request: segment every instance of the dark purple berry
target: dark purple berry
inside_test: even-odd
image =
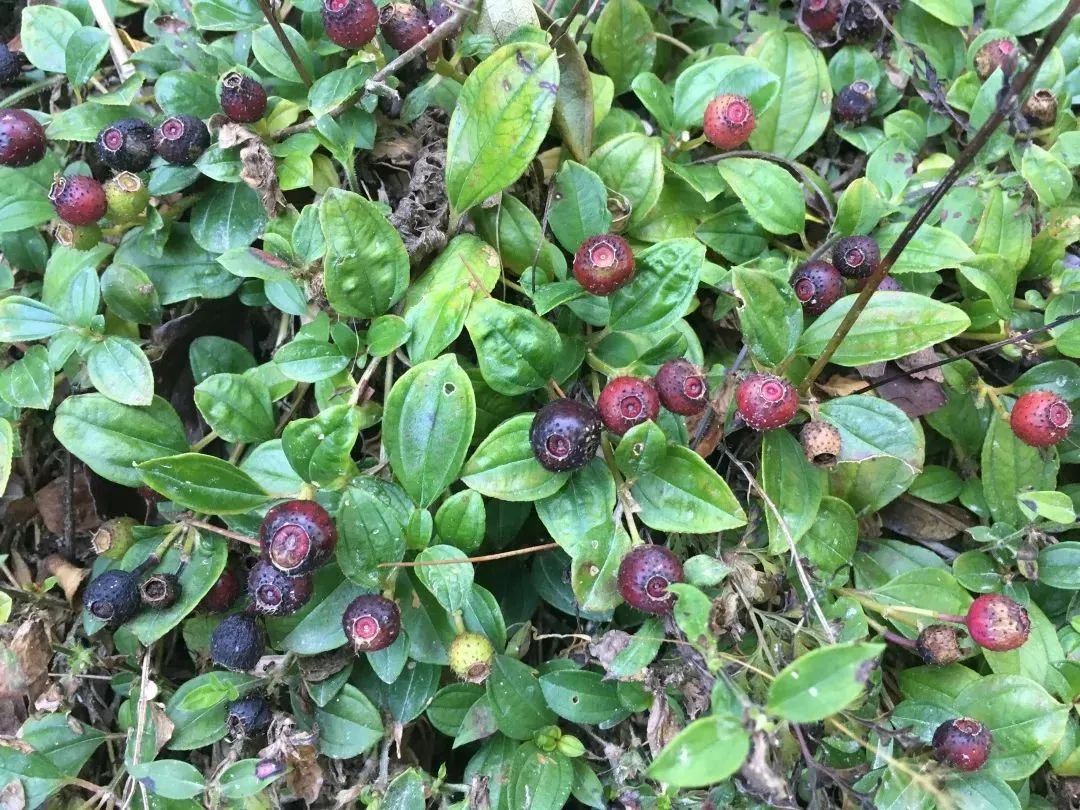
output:
[[[263,614],[276,616],[289,615],[303,607],[311,598],[313,585],[310,574],[295,576],[289,576],[265,561],[260,561],[249,571],[248,584],[248,591],[256,611]]]
[[[432,29],[433,28],[445,22],[451,18],[453,11],[443,0],[433,0],[429,10],[429,17]]]
[[[143,605],[151,610],[164,610],[172,607],[181,596],[182,589],[177,576],[173,574],[155,574],[146,578],[140,585],[140,598]]]
[[[903,291],[902,285],[892,276],[886,275],[882,280],[874,292],[896,292]],[[860,292],[866,287],[867,279],[859,279],[856,286]]]
[[[740,383],[736,392],[737,410],[747,425],[756,430],[770,430],[783,426],[793,419],[798,409],[798,394],[794,387],[784,379],[767,373],[753,373],[744,378]]]
[[[660,401],[655,388],[648,381],[633,377],[625,376],[611,379],[602,391],[597,403],[597,409],[604,424],[611,431],[621,436],[629,429],[644,422],[656,419],[659,413]]]
[[[1029,637],[1031,625],[1027,610],[1015,600],[1001,594],[990,593],[981,595],[972,602],[965,617],[965,621],[968,632],[974,642],[985,649],[1000,652],[1016,649],[1022,646]]]
[[[21,74],[21,62],[19,54],[11,51],[5,43],[0,42],[0,85],[10,84],[16,80]]]
[[[703,120],[703,132],[709,142],[721,149],[733,149],[745,143],[753,132],[756,122],[755,114],[749,100],[745,96],[730,94],[720,94],[710,101],[705,110]]]
[[[693,363],[683,358],[677,358],[664,363],[657,372],[654,382],[661,402],[666,409],[674,413],[689,416],[701,413],[707,406],[709,394],[707,383],[700,370]]]
[[[953,626],[944,624],[935,624],[927,627],[922,630],[916,640],[916,651],[927,665],[944,666],[957,662],[963,658],[963,652],[960,646],[958,632]]]
[[[575,277],[585,290],[594,295],[607,296],[627,283],[633,278],[635,266],[634,256],[629,244],[624,238],[616,234],[604,234],[587,238],[579,247],[575,254],[572,270]]]
[[[873,274],[880,262],[880,250],[875,240],[868,236],[851,236],[840,239],[834,248],[832,256],[833,265],[840,274],[848,278],[859,279],[866,278]]]
[[[870,116],[876,104],[876,94],[873,87],[866,81],[859,80],[844,87],[835,97],[833,107],[837,119],[842,122],[856,125],[864,123]]]
[[[322,17],[326,33],[330,40],[343,48],[358,49],[369,43],[375,36],[379,19],[379,12],[372,0],[323,0]]]
[[[218,579],[198,605],[198,609],[211,613],[223,613],[230,609],[242,593],[241,581],[232,567],[227,567],[222,572]]]
[[[51,186],[48,196],[60,218],[73,225],[89,225],[101,219],[107,211],[107,198],[103,186],[94,178],[82,175],[58,175]]]
[[[981,723],[973,719],[961,717],[949,720],[943,723],[935,730],[932,741],[935,758],[961,771],[975,771],[982,767],[988,758],[992,745],[992,737],[990,731]]]
[[[46,153],[47,143],[45,132],[41,124],[28,113],[19,109],[0,110],[0,166],[19,168],[31,165],[41,160]]]
[[[249,695],[228,704],[226,710],[226,724],[230,736],[234,739],[241,739],[260,735],[267,730],[272,719],[272,713],[270,705],[264,697],[257,695]]]
[[[154,130],[154,148],[158,155],[171,165],[190,166],[206,151],[210,144],[210,134],[204,122],[195,116],[184,114],[169,117]]]
[[[111,627],[117,627],[135,616],[141,605],[139,591],[138,575],[134,572],[113,569],[105,572],[90,582],[84,594],[83,603],[86,610],[97,619],[105,622]]]
[[[210,639],[210,657],[218,665],[234,671],[251,671],[265,652],[265,635],[258,621],[254,616],[243,614],[235,614],[226,617],[214,630]]]
[[[379,26],[385,40],[393,48],[399,52],[405,52],[418,43],[430,32],[429,19],[423,11],[410,2],[391,2],[381,8],[379,14]]]
[[[114,122],[100,131],[96,141],[96,151],[102,162],[116,171],[141,172],[148,168],[154,155],[154,130],[148,123],[136,118],[128,118]]]
[[[821,315],[845,293],[844,278],[830,263],[822,261],[812,261],[800,266],[791,277],[790,283],[805,312],[810,315]]]
[[[990,77],[996,69],[1001,69],[1007,73],[1011,72],[1016,65],[1018,50],[1016,43],[1009,39],[1002,38],[988,41],[980,47],[974,58],[974,64],[976,73],[980,79],[984,80]]]
[[[841,16],[838,32],[841,40],[848,44],[858,44],[880,39],[884,30],[882,21],[870,3],[865,0],[849,0]],[[879,3],[880,7],[887,15],[897,7],[898,3]]]
[[[374,652],[390,646],[397,638],[401,629],[401,621],[400,610],[395,602],[379,595],[370,594],[359,596],[348,605],[342,616],[342,625],[345,635],[355,652]]]
[[[804,27],[810,32],[819,33],[833,29],[837,22],[842,8],[842,0],[803,0],[800,9],[800,17]]]
[[[669,584],[684,582],[683,566],[676,556],[667,547],[656,545],[638,545],[625,555],[620,564],[617,580],[618,589],[624,601],[633,607],[644,612],[657,615],[669,613],[674,605],[675,597],[668,589]]]
[[[337,531],[334,523],[324,508],[313,500],[292,500],[276,505],[268,511],[260,527],[260,547],[265,558],[277,569],[291,575],[295,575],[311,571],[325,563],[333,554],[337,539]]]
[[[559,399],[544,406],[535,414],[530,430],[530,441],[534,455],[542,467],[553,472],[569,471],[583,468],[594,457],[599,446],[602,428],[602,422],[596,410],[582,403],[568,399]]]
[[[219,99],[223,112],[234,122],[249,123],[257,121],[263,117],[267,107],[267,93],[262,84],[246,75],[233,71],[225,76],[220,86]]]
[[[1016,401],[1010,415],[1010,425],[1015,435],[1023,442],[1034,447],[1049,447],[1061,442],[1068,435],[1073,419],[1073,413],[1066,401],[1053,392],[1042,390],[1025,392]]]

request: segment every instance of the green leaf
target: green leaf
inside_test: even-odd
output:
[[[1058,468],[1057,453],[1045,453],[1024,443],[1016,437],[1008,423],[1000,418],[994,418],[991,422],[983,445],[981,459],[981,474],[983,493],[991,514],[996,521],[1017,525],[1027,523],[1017,501],[1017,495],[1026,490],[1049,490],[1055,488]]]
[[[904,249],[892,269],[893,273],[925,273],[936,272],[943,269],[959,267],[973,258],[975,254],[963,240],[951,231],[941,228],[923,225]],[[892,247],[902,231],[903,224],[893,224],[882,229],[875,235],[883,255]]]
[[[256,771],[263,760],[252,758],[234,762],[223,770],[218,777],[218,789],[222,797],[228,799],[242,799],[261,793],[282,774],[276,771],[266,778],[259,778]]]
[[[178,760],[167,759],[129,765],[128,772],[151,794],[167,799],[190,799],[202,793],[205,786],[203,778],[199,770],[189,763]]]
[[[571,568],[571,589],[583,613],[603,613],[611,611],[621,603],[622,599],[618,589],[618,579],[619,565],[632,545],[629,536],[622,528],[609,523],[589,531],[581,540],[577,555],[573,560]]]
[[[102,340],[94,344],[87,355],[87,369],[90,380],[100,393],[122,404],[136,406],[145,406],[151,403],[154,393],[153,373],[148,360],[140,347],[133,340],[108,335]]]
[[[584,162],[592,151],[596,116],[592,76],[576,39],[568,36],[555,37],[554,46],[557,54],[560,77],[553,118],[562,135],[564,144],[576,160]]]
[[[529,740],[535,732],[555,722],[556,715],[547,707],[538,679],[529,666],[515,659],[502,655],[495,655],[486,684],[486,691],[498,730],[508,737],[519,740]]]
[[[1040,30],[1048,25],[1066,9],[1067,0],[990,0],[986,4],[986,11],[989,17],[989,24],[994,27],[1003,29],[1015,36],[1023,36]]]
[[[194,392],[195,403],[208,425],[226,441],[248,443],[266,440],[273,437],[275,423],[270,393],[265,384],[255,377],[245,374],[222,373],[213,375],[199,383]]]
[[[191,8],[197,27],[202,30],[211,31],[249,31],[254,30],[264,23],[265,19],[256,0],[192,0]]]
[[[631,485],[631,494],[641,508],[640,519],[648,526],[659,531],[707,534],[737,527],[746,524],[746,516],[723,478],[698,455],[687,447],[671,445],[664,459],[651,471],[644,474]]]
[[[565,472],[553,473],[543,468],[534,456],[529,439],[529,434],[534,414],[526,413],[512,417],[496,427],[480,445],[461,471],[462,481],[472,489],[488,497],[509,501],[534,501],[554,494],[565,484],[570,474]]]
[[[254,32],[251,39],[252,54],[261,66],[269,73],[287,82],[298,83],[301,79],[290,57],[270,25],[263,25]],[[291,45],[292,53],[296,54],[310,75],[317,75],[311,50],[303,36],[289,25],[282,23],[280,28]]]
[[[474,571],[465,554],[458,549],[447,545],[436,545],[428,548],[417,555],[415,560],[425,562],[457,560],[459,564],[437,564],[418,567],[416,571],[417,576],[444,609],[452,613],[463,609],[469,599],[473,583]]]
[[[570,795],[574,780],[574,770],[571,760],[558,751],[548,752],[541,750],[535,743],[529,742],[520,746],[515,754],[510,767],[509,801],[516,810],[560,810],[565,804]]]
[[[850,563],[855,554],[858,537],[858,523],[853,508],[842,499],[826,496],[821,501],[814,522],[807,530],[799,545],[800,552],[821,572],[829,574]]]
[[[330,486],[347,475],[353,467],[351,455],[362,425],[362,414],[356,406],[345,404],[328,407],[312,419],[297,419],[291,422],[282,433],[282,449],[291,466],[303,480],[323,486]]]
[[[784,668],[768,688],[767,709],[788,721],[799,723],[810,723],[819,721],[843,709],[864,692],[868,676],[866,664],[881,655],[885,648],[885,644],[859,643],[845,643],[817,649],[803,655]]]
[[[776,366],[796,349],[803,327],[802,308],[791,286],[787,281],[758,269],[735,267],[732,271],[731,278],[736,293],[742,302],[739,311],[739,321],[743,331],[743,338],[755,358],[770,366]]]
[[[315,589],[307,608],[297,618],[289,617],[276,619],[268,626],[272,634],[284,635],[275,646],[302,655],[315,655],[339,648],[347,643],[341,619],[346,607],[356,598],[369,590],[348,580],[342,580],[341,572],[332,565],[326,565],[319,569],[314,578]]]
[[[572,473],[567,483],[556,493],[536,502],[536,512],[553,539],[574,559],[589,549],[585,539],[591,530],[612,525],[612,514],[616,504],[616,486],[612,474],[602,459],[596,457],[585,467]]]
[[[558,715],[569,722],[591,725],[596,725],[608,721],[623,710],[614,681],[605,681],[600,673],[588,670],[564,669],[549,673],[540,678],[540,686],[548,706]]]
[[[913,607],[923,610],[932,610],[953,615],[964,615],[971,603],[971,597],[957,582],[950,572],[936,568],[920,568],[901,573],[873,591],[876,598],[884,604]],[[924,622],[922,617],[899,611],[889,619],[903,633],[912,638],[916,637]]]
[[[762,489],[775,508],[763,506],[769,535],[769,552],[773,554],[784,553],[797,544],[814,523],[827,486],[827,473],[809,463],[799,442],[786,430],[767,431],[763,438],[760,479]]]
[[[0,419],[0,491],[5,491],[12,471],[12,463],[15,446],[15,435],[10,422],[6,419]],[[10,612],[10,602],[7,610]],[[4,617],[5,624],[8,617]]]
[[[4,190],[4,194],[0,196],[0,234],[13,232],[35,227],[49,221],[55,212],[47,197],[48,184],[42,185],[27,171],[0,166],[0,185]],[[51,8],[46,5],[39,8]]]
[[[869,234],[887,212],[886,204],[877,188],[865,176],[854,180],[843,192],[837,204],[837,211],[834,227],[837,232],[846,235],[862,235]]]
[[[1080,543],[1073,541],[1067,541],[1043,548],[1039,553],[1038,561],[1039,581],[1052,587],[1073,591],[1080,590]]]
[[[806,213],[802,187],[788,171],[768,161],[754,158],[726,158],[718,163],[717,167],[721,177],[743,204],[750,217],[768,232],[778,234],[802,233],[805,223]]]
[[[245,473],[223,459],[196,453],[184,453],[135,464],[144,483],[178,505],[195,511],[218,515],[247,512],[267,502],[270,497]]]
[[[315,710],[315,720],[319,728],[319,751],[326,756],[338,759],[345,759],[358,756],[372,748],[383,736],[384,728],[378,711],[361,691],[348,682],[333,700],[325,706]]]
[[[340,535],[336,554],[343,573],[353,582],[372,589],[378,586],[380,576],[376,566],[380,563],[402,561],[405,551],[404,529],[413,506],[404,492],[396,485],[377,478],[365,476],[356,478],[353,483],[343,494],[337,517]]]
[[[514,396],[543,387],[554,373],[561,346],[561,339],[555,327],[528,310],[488,297],[473,303],[466,321],[466,327],[475,348],[482,376],[491,389],[508,396]]]
[[[262,234],[268,222],[267,215],[257,192],[245,183],[214,184],[213,190],[199,199],[191,214],[191,233],[196,243],[207,251],[220,253],[230,249],[246,247]]]
[[[15,408],[50,409],[54,394],[54,383],[53,372],[48,361],[48,350],[41,345],[31,346],[22,358],[14,362],[0,372],[0,398]]]
[[[21,42],[24,55],[34,66],[44,71],[55,73],[64,73],[66,66],[66,50],[69,41],[82,26],[78,18],[68,11],[53,6],[35,5],[24,9],[21,18]]]
[[[652,245],[636,256],[635,274],[631,281],[610,296],[611,315],[609,327],[615,331],[656,333],[673,325],[685,314],[697,289],[700,271],[705,259],[705,246],[695,239],[674,239]]]
[[[509,186],[522,175],[534,156],[550,125],[559,81],[557,57],[550,48],[536,43],[518,42],[503,46],[473,69],[463,86],[451,119],[447,137],[446,186],[452,209],[463,212]]]
[[[776,99],[780,89],[779,79],[758,61],[748,56],[726,55],[698,62],[680,73],[674,84],[674,106],[675,122],[678,128],[695,130],[701,127],[706,106],[718,94],[718,88],[724,88],[723,92],[745,96],[749,99],[758,119]]]
[[[100,29],[87,26],[83,26],[68,39],[65,50],[65,67],[68,78],[73,85],[80,86],[87,83],[108,51],[109,45],[108,35]]]
[[[343,355],[338,347],[321,340],[300,337],[289,342],[276,351],[273,358],[275,365],[287,378],[301,382],[312,383],[328,379],[346,368],[350,359]]]
[[[482,495],[472,490],[463,490],[452,495],[439,506],[434,518],[435,531],[438,537],[462,551],[469,552],[479,547],[483,541],[485,533],[486,511]]]
[[[607,206],[607,191],[599,175],[582,165],[568,160],[563,163],[555,177],[555,194],[549,212],[549,226],[561,245],[569,252],[575,252],[587,238],[609,232],[613,218]]]
[[[705,787],[725,780],[739,769],[748,755],[750,747],[750,735],[736,719],[728,715],[712,715],[695,720],[670,741],[649,766],[648,773],[650,778],[681,788]]]
[[[588,168],[600,176],[608,188],[625,198],[631,209],[630,226],[637,225],[653,208],[659,199],[663,185],[664,173],[660,138],[650,137],[634,132],[630,132],[608,140],[595,151],[588,161]]]
[[[153,325],[161,321],[162,310],[157,290],[150,278],[141,269],[125,264],[113,263],[103,273],[100,280],[100,290],[107,307],[120,318],[139,324]]]
[[[64,329],[66,325],[57,314],[47,306],[30,298],[14,295],[0,299],[0,341],[8,343],[35,340],[50,337]]]
[[[1073,178],[1068,166],[1061,160],[1036,144],[1031,144],[1024,153],[1021,164],[1021,174],[1035,193],[1040,203],[1049,208],[1061,205],[1070,197],[1074,184]]]
[[[614,81],[616,94],[621,94],[630,88],[631,82],[638,74],[652,70],[657,48],[652,22],[646,9],[638,0],[611,0],[604,7],[596,21],[590,48],[593,55],[603,68],[605,73]]]

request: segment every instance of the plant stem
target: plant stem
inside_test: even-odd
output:
[[[469,558],[402,562],[389,562],[377,564],[377,568],[413,568],[443,565],[470,564],[488,562],[550,550],[558,548],[558,543],[549,543]]]
[[[294,66],[299,76],[307,88],[311,88],[313,82],[311,77],[299,56],[292,45],[281,26],[280,22],[270,6],[267,0],[257,0],[259,7]]]
[[[188,526],[204,530],[253,546],[259,546],[258,541],[245,535],[222,528],[201,520],[193,518],[188,518],[183,522]]]
[[[10,107],[15,105],[18,102],[33,95],[38,92],[50,89],[67,81],[67,77],[63,74],[59,74],[33,83],[11,94],[0,101],[0,108]]]
[[[195,443],[191,445],[190,452],[199,452],[209,445],[211,443],[218,438],[218,434],[212,430]]]

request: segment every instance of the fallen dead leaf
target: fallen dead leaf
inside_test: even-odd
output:
[[[23,810],[26,805],[24,788],[20,780],[16,779],[0,789],[0,810]]]
[[[101,522],[90,487],[90,483],[85,468],[79,466],[74,470],[71,506],[73,512],[75,532],[86,532],[95,529]],[[56,535],[62,535],[64,531],[65,501],[65,482],[62,476],[53,480],[34,494],[34,502],[48,531]]]
[[[242,165],[241,178],[246,184],[257,192],[269,218],[275,218],[286,203],[278,183],[275,160],[264,143],[254,132],[236,123],[225,123],[218,132],[219,144],[224,149],[242,144],[240,155]]]
[[[72,564],[59,555],[53,553],[41,561],[39,576],[42,570],[46,576],[54,577],[64,594],[69,604],[73,603],[83,580],[89,575],[90,571]]]
[[[883,525],[892,532],[913,540],[941,542],[955,537],[977,523],[973,516],[962,508],[949,504],[934,504],[913,496],[905,495],[883,508],[879,513]]]

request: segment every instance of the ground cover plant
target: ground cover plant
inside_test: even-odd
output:
[[[722,0],[433,0],[61,0],[8,3],[0,3],[0,800],[3,808],[333,808],[527,810],[757,807],[1030,808],[1080,807],[1080,426],[1080,192],[1080,0]]]

